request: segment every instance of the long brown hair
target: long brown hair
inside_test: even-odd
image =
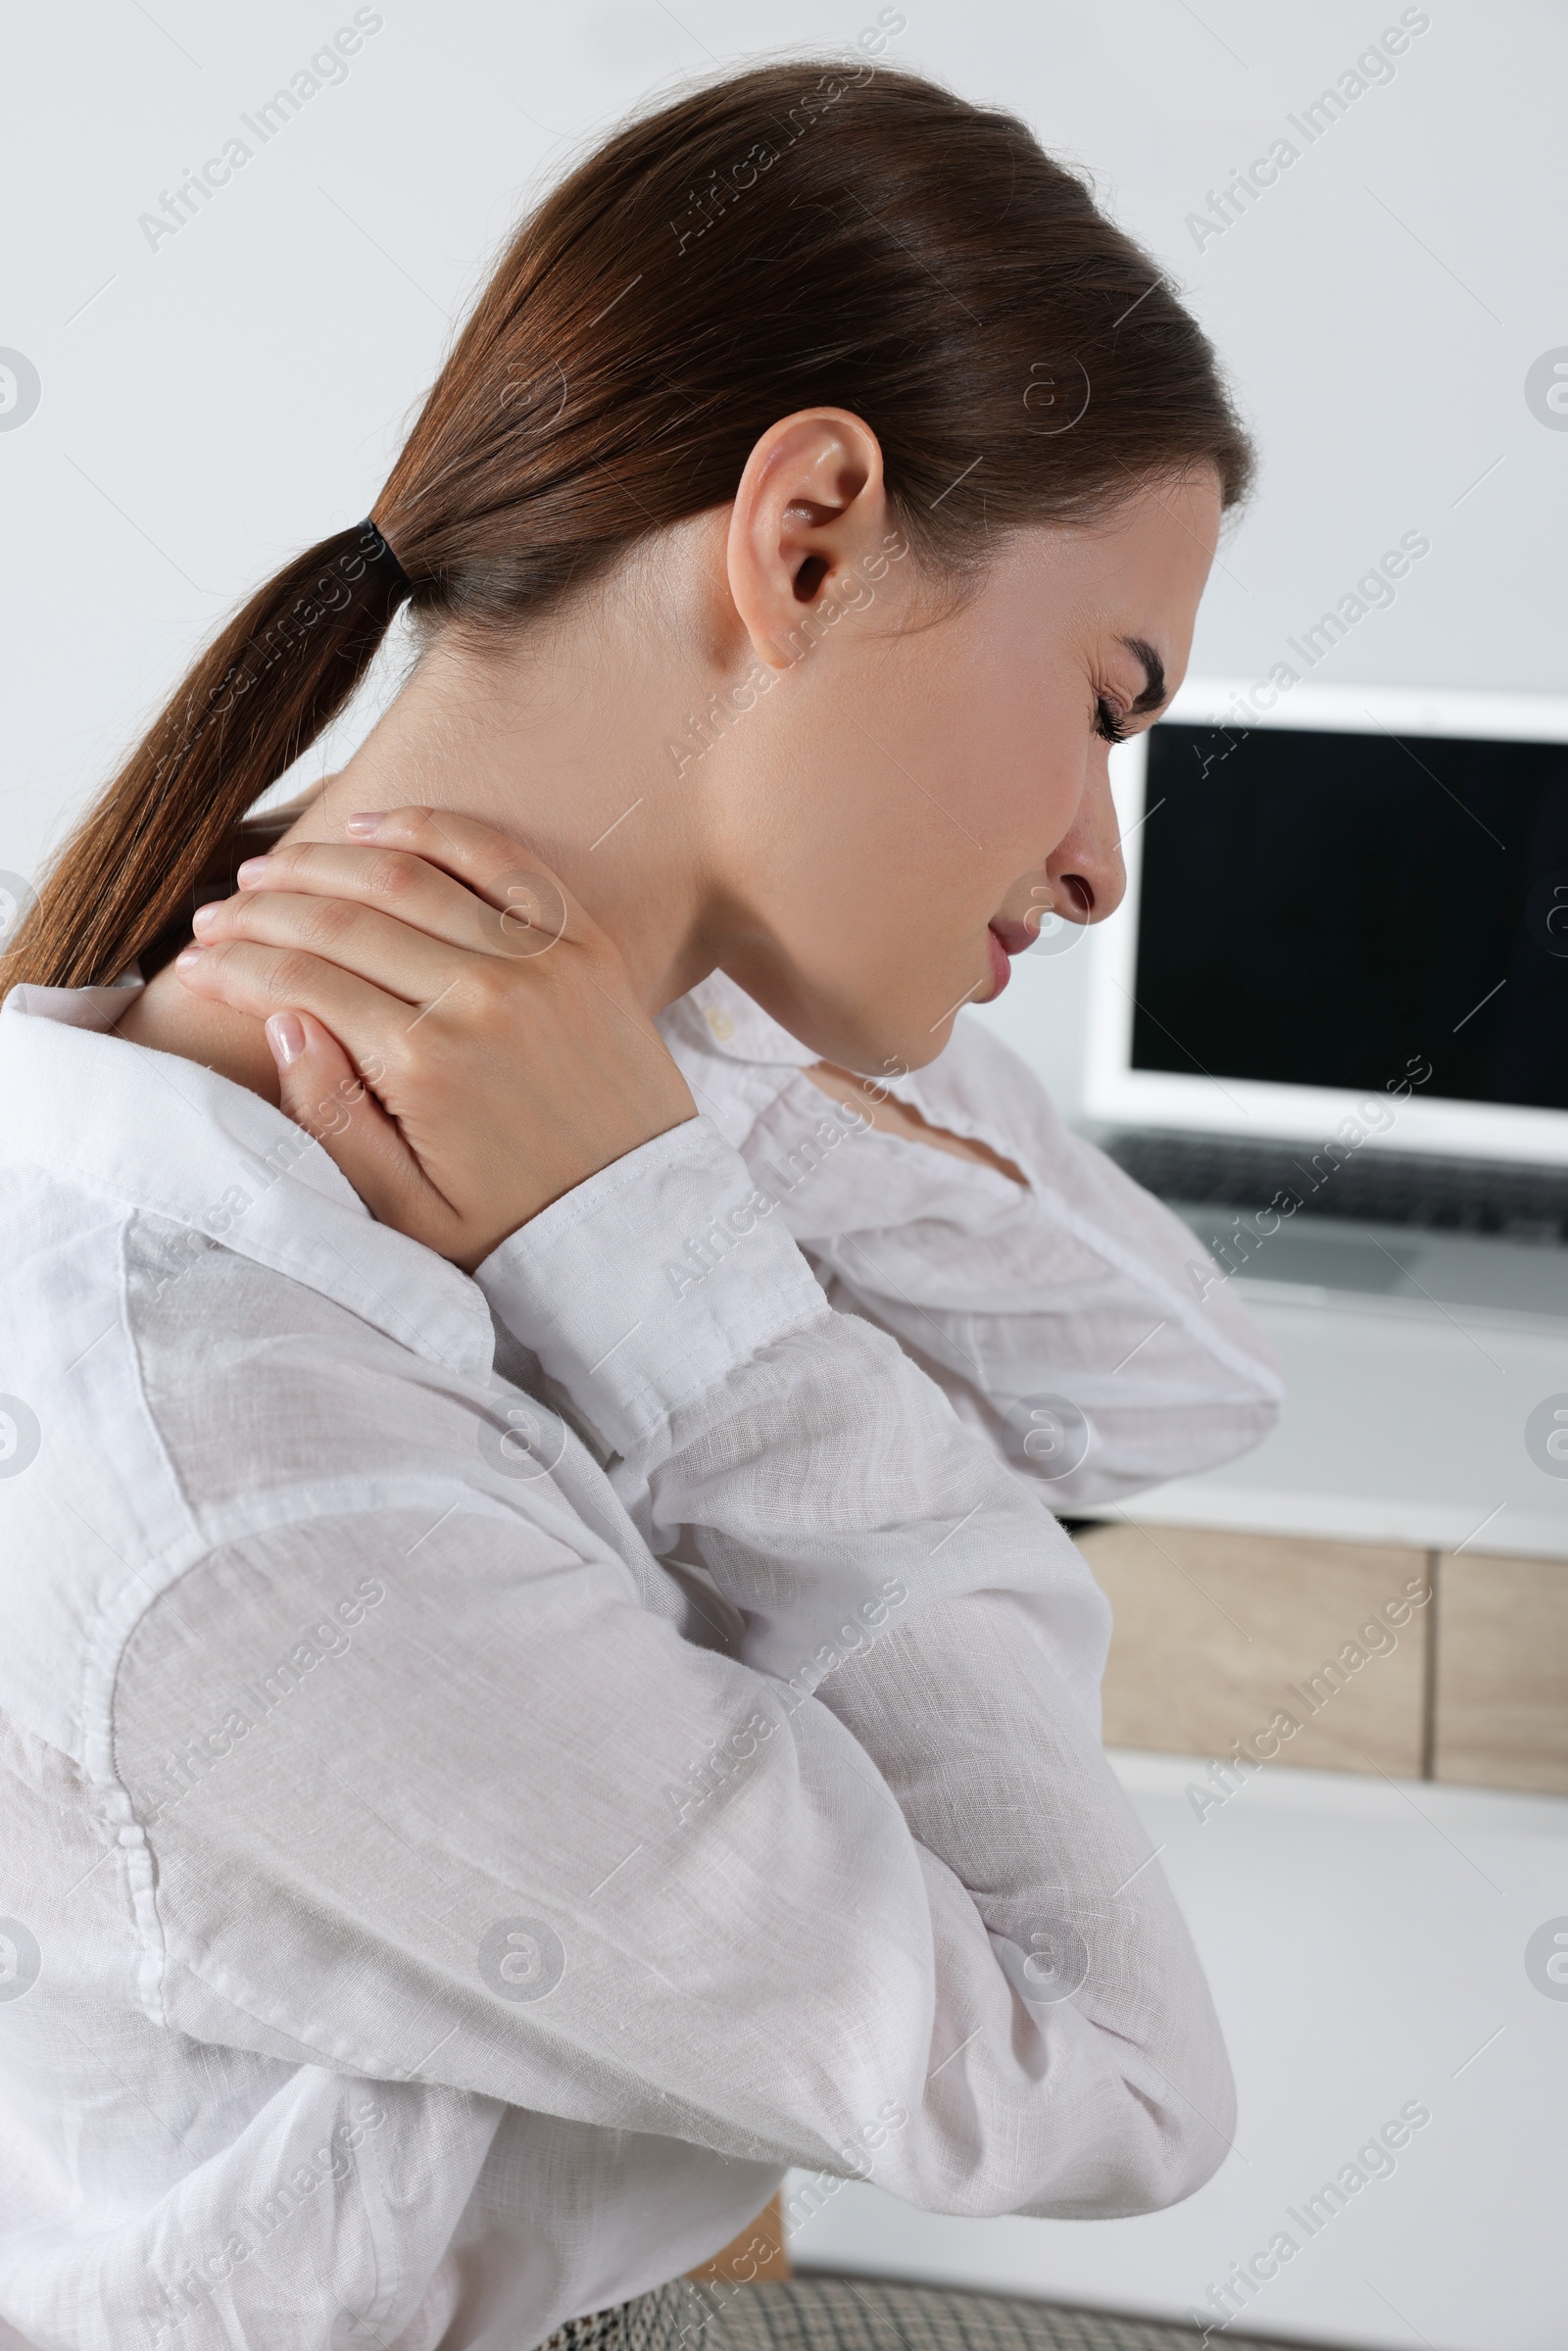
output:
[[[814,62],[766,66],[701,88],[619,130],[574,171],[516,231],[448,359],[373,510],[424,620],[490,629],[541,614],[646,535],[731,498],[755,440],[782,415],[823,404],[859,414],[880,439],[890,499],[917,558],[949,573],[983,563],[989,538],[1026,523],[1091,521],[1149,479],[1202,464],[1217,468],[1227,505],[1245,491],[1250,456],[1205,339],[1152,261],[1100,214],[1084,181],[1046,155],[1021,122],[905,73]],[[358,529],[318,543],[261,588],[205,653],[61,853],[0,972],[0,989],[24,980],[75,987],[113,978],[191,907],[199,881],[231,847],[242,817],[350,699],[402,597],[395,572]]]

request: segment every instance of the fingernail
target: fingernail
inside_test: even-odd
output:
[[[216,918],[218,911],[218,903],[214,902],[197,906],[192,916],[192,927],[197,933],[205,932]]]
[[[305,1050],[307,1040],[302,1024],[297,1016],[288,1011],[271,1015],[265,1023],[265,1031],[275,1060],[280,1069],[286,1069]]]
[[[175,958],[176,967],[190,967],[207,952],[201,945],[193,943],[182,950]]]
[[[263,854],[242,861],[236,870],[236,881],[243,887],[252,886],[270,870],[270,859]]]
[[[379,828],[385,818],[385,811],[362,811],[349,816],[345,823],[345,832],[354,838],[367,838],[372,836]]]

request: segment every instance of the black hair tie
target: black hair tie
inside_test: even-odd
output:
[[[371,516],[367,516],[359,526],[363,541],[363,550],[368,566],[379,570],[399,598],[412,593],[412,584],[393,551]]]

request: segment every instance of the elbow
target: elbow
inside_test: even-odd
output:
[[[1099,2050],[1080,2045],[1088,2067],[1052,2068],[1034,2084],[1037,2097],[1053,2073],[1057,2078],[1034,2116],[999,2112],[994,2131],[971,2130],[940,2132],[931,2145],[907,2144],[902,2151],[902,2179],[881,2180],[908,2203],[955,2218],[1035,2217],[1063,2220],[1115,2219],[1149,2214],[1179,2204],[1209,2182],[1230,2153],[1237,2116],[1234,2082],[1217,2021],[1201,1991],[1175,2033],[1156,2041],[1157,2059],[1143,2036],[1136,2043],[1115,2033],[1093,2033]]]
[[[1137,2196],[1123,2208],[1141,2213],[1163,2209],[1189,2198],[1214,2177],[1232,2149],[1237,2120],[1237,2089],[1221,2025],[1196,1952],[1191,1952],[1175,1983],[1167,1982],[1167,2003],[1154,2031],[1143,2035],[1122,2061],[1119,2085],[1133,2126],[1127,2145],[1137,2167],[1130,2184]]]
[[[1227,1327],[1218,1335],[1229,1343],[1217,1351],[1206,1380],[1195,1380],[1190,1414],[1189,1447],[1193,1469],[1217,1467],[1250,1452],[1271,1433],[1281,1419],[1285,1398],[1283,1368],[1264,1333],[1231,1303]]]
[[[1284,1396],[1278,1382],[1260,1372],[1256,1385],[1242,1394],[1233,1387],[1211,1400],[1186,1400],[1163,1409],[1156,1421],[1145,1415],[1137,1427],[1103,1427],[1101,1441],[1072,1479],[1060,1481],[1052,1497],[1055,1508],[1067,1510],[1120,1502],[1166,1481],[1217,1469],[1254,1449],[1273,1431],[1281,1416]]]
[[[1280,1421],[1284,1399],[1282,1384],[1260,1366],[1258,1378],[1249,1391],[1238,1394],[1233,1390],[1207,1409],[1195,1408],[1187,1425],[1181,1466],[1164,1474],[1177,1475],[1220,1467],[1250,1452],[1268,1437]]]
[[[1252,1450],[1272,1433],[1281,1420],[1284,1402],[1283,1386],[1271,1378],[1266,1385],[1260,1383],[1254,1395],[1236,1409],[1221,1441],[1215,1464],[1238,1458]]]
[[[1130,2040],[1112,2032],[1103,2039],[1100,2090],[1078,2163],[1064,2169],[1055,2196],[1028,2207],[1032,2213],[1060,2218],[1123,2218],[1163,2210],[1190,2198],[1215,2176],[1232,2150],[1237,2117],[1235,2082],[1217,2014],[1195,1962],[1179,1996]]]
[[[1201,2086],[1201,2111],[1183,2092],[1154,2076],[1152,2084],[1127,2079],[1116,2086],[1115,2111],[1108,2115],[1098,2142],[1080,2147],[1077,2161],[1045,2193],[1010,2208],[1029,2217],[1060,2219],[1118,2219],[1150,2214],[1175,2206],[1196,2193],[1216,2175],[1230,2152],[1236,2118],[1234,2092],[1228,2066],[1221,2051]]]
[[[1236,2098],[1228,2062],[1220,2050],[1214,2074],[1205,2084],[1204,2112],[1182,2100],[1166,2100],[1158,2131],[1156,2159],[1136,2182],[1137,2199],[1126,2210],[1145,2213],[1169,2208],[1191,2197],[1217,2174],[1231,2151],[1236,2121]]]
[[[1143,2090],[1125,2089],[1121,2110],[1067,2150],[1055,2150],[1046,2178],[1021,2179],[982,2162],[962,2178],[901,2185],[899,2192],[908,2201],[945,2217],[972,2220],[1022,2217],[1060,2220],[1101,2220],[1138,2217],[1173,2207],[1194,2194],[1217,2174],[1229,2151],[1233,2114],[1208,2120],[1175,2108],[1167,2096],[1162,2108]]]
[[[1159,2066],[1131,2059],[1121,2079],[1122,2119],[1120,2202],[1104,2210],[1117,2216],[1154,2212],[1182,2202],[1206,2184],[1220,2169],[1232,2147],[1237,2118],[1236,2085],[1217,2018],[1205,1996],[1189,2010],[1175,2048],[1166,2047]]]
[[[1266,1335],[1247,1316],[1234,1309],[1229,1331],[1228,1363],[1210,1409],[1216,1451],[1213,1466],[1249,1451],[1269,1435],[1281,1418],[1286,1395],[1283,1367]]]

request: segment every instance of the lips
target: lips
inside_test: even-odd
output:
[[[1022,922],[998,915],[988,926],[1009,957],[1024,953],[1035,944],[1039,931]]]
[[[987,938],[993,976],[993,985],[987,1002],[995,1002],[1008,985],[1010,978],[1010,954],[1020,952],[1022,945],[1028,945],[1026,934],[1021,939],[1020,949],[1010,948],[1002,935],[1002,926],[994,922],[988,928]],[[1021,931],[1021,926],[1007,924],[1006,929]]]

